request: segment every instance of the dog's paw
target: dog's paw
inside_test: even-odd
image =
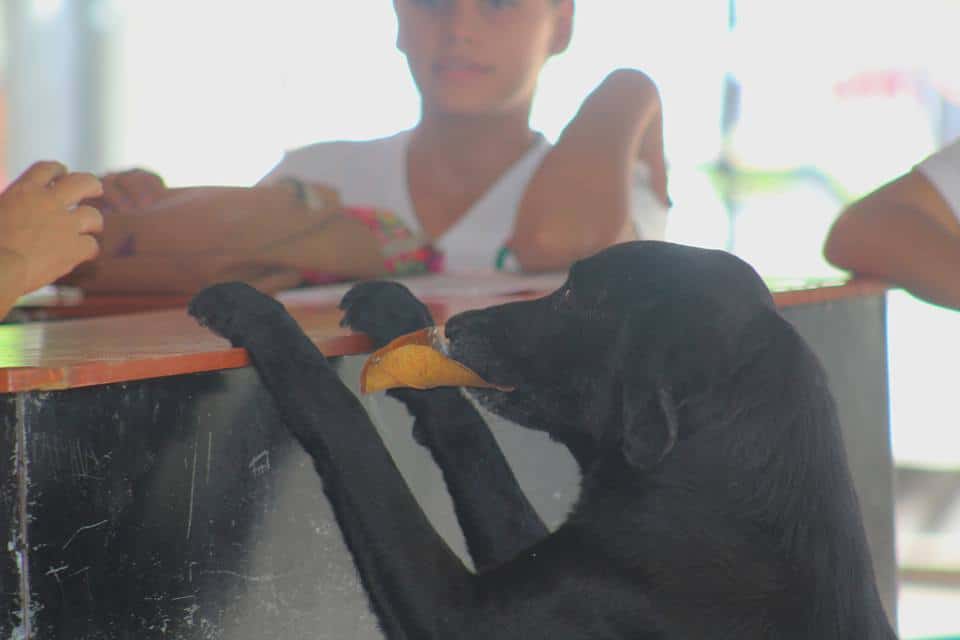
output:
[[[426,306],[420,301],[402,284],[389,281],[369,281],[355,285],[342,297],[339,307],[345,312],[340,325],[369,335],[377,348],[388,343],[398,336],[434,325],[433,320]]]
[[[278,323],[292,321],[283,305],[273,298],[260,292],[248,284],[240,282],[229,282],[210,286],[199,292],[189,303],[188,311],[202,326],[227,339],[235,346],[246,346],[253,337],[267,333]]]

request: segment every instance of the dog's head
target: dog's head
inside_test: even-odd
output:
[[[686,421],[683,416],[690,411],[723,411],[702,399],[712,396],[737,365],[744,331],[758,314],[770,315],[774,307],[769,291],[752,267],[729,253],[647,240],[618,245],[574,264],[563,287],[546,297],[458,314],[446,326],[452,355],[494,383],[516,387],[513,392],[475,391],[476,398],[489,409],[526,427],[542,430],[569,447],[582,466],[589,464],[602,454],[615,452],[636,468],[656,465],[685,434],[686,425],[707,423],[709,415]]]

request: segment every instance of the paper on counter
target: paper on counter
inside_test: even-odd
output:
[[[452,273],[429,274],[399,278],[383,278],[402,283],[410,289],[413,294],[422,299],[460,297],[491,297],[542,291],[547,292],[559,288],[566,279],[566,272],[555,272],[539,274],[521,274],[491,271],[464,271]],[[351,282],[284,291],[276,297],[285,304],[336,304],[355,283]]]

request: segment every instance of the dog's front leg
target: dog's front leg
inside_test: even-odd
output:
[[[427,448],[441,470],[472,560],[478,569],[499,565],[548,535],[548,530],[524,494],[489,427],[475,408],[457,389],[444,388],[425,391],[397,388],[386,393],[404,403],[414,419],[414,435],[418,442]],[[345,295],[340,305],[344,312],[343,325],[369,335],[377,348],[381,347],[400,335],[434,325],[429,310],[402,284],[383,281],[371,281],[356,285]]]
[[[458,637],[463,602],[471,600],[472,576],[428,522],[356,397],[345,387],[320,352],[279,303],[244,284],[230,283],[205,289],[190,303],[190,313],[218,334],[247,349],[264,385],[273,397],[284,422],[312,458],[374,608],[390,638],[440,638]]]
[[[456,388],[442,388],[425,391],[398,388],[387,393],[403,401],[414,418],[414,432],[418,442],[427,447],[442,473],[471,557],[478,570],[501,564],[543,539],[549,531],[521,489],[503,453],[488,426],[472,404]]]

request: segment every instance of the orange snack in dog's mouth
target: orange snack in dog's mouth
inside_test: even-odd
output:
[[[457,386],[494,388],[506,391],[511,389],[487,382],[469,368],[447,357],[443,351],[442,327],[430,327],[398,338],[370,355],[361,372],[360,389],[363,394],[399,387],[408,387],[422,390],[442,386]]]

